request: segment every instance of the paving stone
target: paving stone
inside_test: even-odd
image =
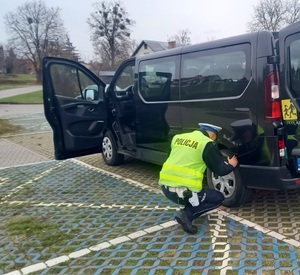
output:
[[[26,164],[31,163],[36,163],[49,160],[47,158],[32,151],[31,150],[24,147],[18,145],[8,140],[4,139],[0,139],[0,152],[1,150],[0,159],[0,168],[13,166]]]

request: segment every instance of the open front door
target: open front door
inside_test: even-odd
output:
[[[95,153],[101,151],[101,143],[107,122],[107,109],[105,95],[105,84],[83,65],[73,61],[58,58],[46,57],[43,62],[43,86],[44,108],[46,118],[53,129],[53,134],[55,153],[55,159],[62,159]]]

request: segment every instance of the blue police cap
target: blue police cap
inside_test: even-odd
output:
[[[222,128],[218,126],[212,124],[204,123],[200,123],[198,124],[200,128],[201,129],[202,129],[206,131],[210,131],[217,134]]]

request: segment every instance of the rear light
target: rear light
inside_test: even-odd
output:
[[[264,84],[265,92],[265,103],[264,101],[265,107],[265,120],[269,122],[282,121],[282,116],[280,98],[280,92],[279,73],[277,72],[273,72],[269,73],[265,80]],[[281,157],[285,157],[286,155],[286,149],[285,144],[284,133],[280,133],[282,132],[280,131],[277,132],[278,136],[278,144],[279,156]]]
[[[267,77],[265,80],[264,84],[265,92],[265,117],[266,121],[272,122],[277,121],[282,119],[280,97],[279,77],[278,72],[271,72]]]
[[[278,140],[279,153],[280,157],[284,157],[285,155],[286,148],[285,147],[285,143],[283,138],[282,138]]]

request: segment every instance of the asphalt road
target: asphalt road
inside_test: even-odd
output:
[[[44,112],[43,105],[41,104],[0,104],[0,117],[7,115],[20,114],[37,113],[42,113]],[[36,85],[34,86],[30,86],[22,88],[18,88],[5,90],[0,91],[0,99],[17,95],[22,94],[24,94],[36,91],[42,90],[42,86],[40,85]]]
[[[5,90],[0,91],[0,99],[17,95],[22,94],[24,94],[37,91],[42,90],[42,86],[40,85],[36,85],[34,86],[30,86],[21,88],[17,88]]]

